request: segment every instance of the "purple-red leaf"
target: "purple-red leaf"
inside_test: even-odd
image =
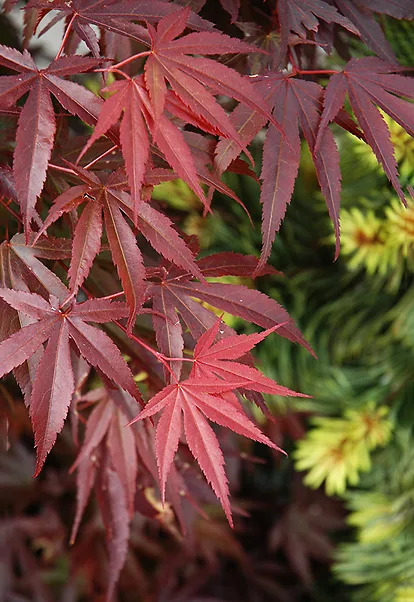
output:
[[[414,135],[414,114],[412,110],[412,104],[397,97],[414,98],[414,86],[411,78],[405,77],[395,73],[404,69],[375,57],[365,57],[360,59],[351,59],[342,72],[332,76],[327,87],[324,102],[324,108],[315,145],[314,152],[319,152],[322,146],[322,139],[325,134],[328,125],[337,115],[343,104],[345,93],[348,93],[351,107],[362,130],[366,141],[371,147],[389,179],[400,198],[405,204],[405,197],[398,179],[398,171],[388,128],[376,106],[378,106],[400,124],[410,135]]]
[[[120,319],[128,316],[128,309],[126,304],[121,302],[115,302],[107,299],[103,299],[95,298],[76,305],[71,312],[70,316],[80,318],[85,321],[90,321],[98,323],[104,323]]]
[[[102,331],[85,323],[79,318],[74,317],[70,321],[70,334],[81,354],[90,364],[98,368],[110,379],[115,382],[122,388],[130,393],[139,403],[143,404],[141,396],[133,379],[133,376],[128,366],[125,362],[118,348],[108,336]]]
[[[280,26],[280,38],[279,55],[280,59],[284,58],[289,42],[290,31],[296,34],[301,38],[306,39],[308,30],[318,32],[320,25],[319,19],[326,23],[337,23],[352,33],[359,35],[359,31],[352,22],[338,12],[336,8],[323,0],[279,0],[277,8]]]
[[[51,154],[56,125],[51,99],[46,87],[42,82],[38,81],[34,85],[19,117],[13,168],[19,203],[24,217],[25,231],[30,233],[30,223],[33,216],[37,198],[42,190],[45,179],[48,164]]]
[[[75,294],[83,283],[91,268],[93,261],[100,249],[102,230],[102,206],[98,203],[90,202],[85,207],[77,224],[73,238],[72,258],[68,274],[70,285],[70,290]]]
[[[126,495],[129,515],[132,517],[134,510],[134,503],[136,488],[137,464],[137,454],[136,443],[133,429],[125,427],[127,420],[124,414],[116,409],[108,434],[107,443],[109,455],[112,465],[119,477]]]
[[[73,339],[80,352],[88,362],[102,371],[105,375],[127,391],[141,404],[142,400],[131,373],[118,348],[105,333],[89,325],[84,321],[108,322],[128,315],[126,305],[105,299],[91,300],[62,310],[56,297],[50,294],[50,304],[37,294],[0,288],[0,297],[17,311],[24,313],[39,321],[31,323],[14,333],[0,343],[0,377],[12,370],[34,355],[37,350],[42,349],[42,343],[49,339],[48,344],[41,360],[36,366],[33,388],[29,402],[35,437],[35,443],[38,450],[36,476],[40,471],[45,459],[63,425],[75,386],[69,344],[69,337]]]
[[[68,328],[67,320],[61,319],[59,327],[55,329],[50,338],[38,368],[31,396],[30,412],[35,436],[35,446],[37,450],[37,461],[34,476],[38,475],[49,452],[55,443],[57,435],[62,429],[68,411],[75,385],[70,354]]]
[[[43,321],[41,325],[37,323],[29,324],[0,343],[0,378],[32,356],[35,352],[51,334],[55,328],[56,320],[51,317],[48,321]]]
[[[26,49],[22,55],[16,50],[0,45],[0,64],[24,74],[20,76],[4,76],[0,78],[0,108],[7,108],[12,105],[29,89],[29,95],[19,115],[13,169],[18,198],[24,218],[26,237],[28,237],[37,199],[43,189],[53,145],[56,127],[55,117],[51,97],[52,93],[66,109],[90,124],[95,123],[102,101],[82,86],[62,79],[63,76],[84,72],[97,65],[100,61],[83,57],[61,57],[52,62],[46,69],[38,70]]]
[[[135,237],[121,213],[119,208],[112,199],[108,199],[107,203],[104,207],[104,215],[106,231],[113,259],[117,269],[125,294],[130,310],[128,325],[129,330],[131,330],[137,314],[142,306],[145,296],[145,286],[144,282],[145,272],[141,253],[137,245]]]

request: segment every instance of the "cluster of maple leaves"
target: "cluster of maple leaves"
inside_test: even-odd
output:
[[[94,404],[87,418],[84,441],[74,466],[78,468],[78,506],[73,538],[94,483],[109,537],[111,564],[108,593],[110,599],[125,558],[138,471],[159,479],[162,503],[167,494],[180,515],[179,491],[186,491],[183,478],[173,463],[184,431],[185,441],[232,522],[224,460],[216,434],[206,419],[279,450],[251,421],[241,403],[241,394],[267,411],[261,394],[298,395],[261,375],[253,366],[249,351],[273,331],[312,350],[283,308],[275,301],[247,286],[208,281],[224,276],[258,277],[275,271],[265,263],[293,192],[299,165],[301,132],[309,147],[318,179],[334,226],[339,254],[339,212],[341,180],[338,149],[329,125],[333,121],[370,145],[400,198],[405,202],[387,126],[377,106],[414,136],[413,98],[414,86],[398,64],[373,13],[385,13],[397,18],[414,18],[412,3],[405,1],[279,0],[269,11],[268,31],[249,42],[219,32],[212,23],[199,15],[205,2],[190,2],[188,7],[160,0],[30,0],[25,6],[24,52],[0,45],[0,64],[10,71],[0,77],[0,112],[13,123],[13,159],[5,152],[0,171],[0,197],[24,231],[6,239],[0,247],[0,377],[12,371],[24,394],[33,425],[37,455],[36,476],[40,471],[70,411],[75,422],[78,404]],[[243,151],[250,161],[249,144],[268,123],[261,170],[262,235],[263,245],[260,259],[223,252],[197,260],[197,242],[178,232],[172,221],[150,200],[153,186],[180,177],[202,201],[205,213],[210,212],[214,189],[244,204],[220,178],[228,170],[257,178],[251,166],[239,157]],[[349,60],[342,70],[309,69],[309,46],[321,45],[328,52],[338,43],[337,28],[361,38],[377,56]],[[54,16],[40,34],[64,20],[65,33],[57,56],[48,67],[39,70],[27,47],[50,11]],[[209,305],[267,329],[258,335],[238,336],[215,315]],[[121,284],[120,292],[106,289],[103,270],[94,277],[100,258],[108,249]],[[84,361],[100,375],[105,387],[81,393],[89,371]],[[90,135],[75,135],[67,126],[70,114],[94,129]],[[99,96],[79,82],[84,73],[93,71],[102,84]],[[238,0],[220,0],[236,26],[243,6]],[[134,370],[146,369],[146,404],[134,379]],[[250,77],[242,69],[253,52],[258,55],[259,72]],[[153,327],[156,341],[138,335],[137,317]],[[262,48],[271,31],[279,32],[278,46]],[[56,238],[56,222],[65,224],[69,236]],[[221,102],[223,95],[238,103],[230,113]],[[67,269],[67,286],[57,274],[57,264]],[[91,56],[76,54],[80,41],[85,43]],[[227,54],[242,60],[233,68],[226,63]],[[156,423],[139,421],[162,413]],[[330,77],[326,88],[314,79]],[[7,0],[3,9],[10,10],[15,2]],[[347,96],[353,115],[344,107]],[[103,330],[88,323],[106,324]],[[129,366],[123,354],[132,358]]]

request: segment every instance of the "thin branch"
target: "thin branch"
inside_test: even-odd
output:
[[[100,160],[102,159],[109,154],[113,153],[118,147],[116,144],[109,149],[93,160],[85,166],[84,165],[84,169],[88,169]]]
[[[74,175],[77,175],[75,171],[69,168],[66,168],[49,162],[48,165],[48,167],[55,169],[62,172],[67,173]]]
[[[113,72],[111,71],[117,70],[121,67],[129,63],[138,58],[146,57],[152,53],[152,51],[144,51],[130,57],[110,67],[103,69],[98,70],[101,71],[108,71]]]

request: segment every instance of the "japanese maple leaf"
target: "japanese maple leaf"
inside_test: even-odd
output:
[[[129,418],[120,408],[117,396],[119,391],[108,391],[104,389],[96,389],[80,397],[80,401],[95,402],[95,406],[89,415],[86,425],[84,441],[77,458],[71,469],[78,468],[77,477],[77,508],[71,535],[71,544],[75,541],[80,522],[94,484],[97,483],[96,492],[103,520],[108,533],[109,570],[107,595],[109,600],[126,558],[128,546],[130,520],[134,512],[134,504],[136,489],[137,463],[137,444],[134,429],[124,428]]]
[[[189,273],[172,266],[166,267],[159,269],[147,269],[147,278],[152,280],[148,285],[147,293],[153,304],[153,308],[157,313],[152,316],[158,345],[163,353],[169,357],[176,358],[182,357],[184,342],[182,325],[177,314],[181,317],[194,340],[198,340],[204,333],[216,323],[217,317],[213,312],[194,298],[265,328],[269,328],[284,323],[277,331],[280,335],[303,345],[311,351],[310,347],[286,312],[277,302],[258,291],[241,285],[226,284],[214,282],[196,282]],[[204,277],[218,277],[226,275],[238,275],[251,276],[254,271],[258,271],[258,260],[253,257],[243,257],[239,254],[227,253],[219,253],[197,261],[197,265]],[[221,336],[235,333],[224,323],[218,332]],[[173,362],[173,371],[178,379],[181,369],[180,362]],[[259,273],[266,273],[266,268],[259,268]]]
[[[311,588],[315,579],[313,572],[312,559],[321,562],[330,562],[334,551],[334,547],[329,532],[345,528],[344,510],[339,500],[334,500],[325,496],[320,489],[315,491],[304,486],[298,474],[294,475],[291,496],[287,505],[278,516],[270,532],[269,539],[269,548],[274,552],[280,549],[286,556],[289,564],[301,580],[307,587]],[[321,508],[316,517],[314,511],[315,507]]]
[[[14,49],[0,45],[0,64],[8,68],[19,72],[19,75],[5,76],[0,77],[0,108],[12,107],[22,95],[29,91],[28,97],[19,116],[14,155],[13,172],[18,199],[23,216],[26,233],[30,233],[30,223],[34,214],[36,201],[43,188],[55,136],[56,122],[51,96],[52,94],[64,108],[90,125],[95,123],[103,101],[80,84],[63,79],[64,76],[85,72],[99,64],[97,60],[79,56],[61,57],[53,61],[47,68],[38,70],[29,52],[24,50],[23,54]]]
[[[366,57],[358,59],[351,59],[347,64],[342,72],[332,75],[327,86],[324,101],[324,106],[315,147],[315,153],[323,146],[322,139],[326,132],[328,124],[333,120],[343,105],[347,93],[351,107],[358,122],[365,136],[366,142],[370,145],[387,176],[401,200],[405,203],[405,197],[398,179],[398,171],[388,128],[377,107],[378,106],[405,129],[410,135],[414,137],[414,116],[413,105],[398,96],[414,99],[414,84],[412,78],[405,77],[395,73],[405,69],[387,62],[375,57]]]
[[[392,0],[391,2],[387,0],[356,0],[359,5],[378,13],[382,14],[386,14],[397,19],[414,19],[414,6],[411,0]]]
[[[53,446],[57,435],[62,429],[75,386],[69,344],[71,340],[88,363],[102,371],[106,376],[130,393],[140,404],[142,400],[130,370],[117,347],[104,332],[88,324],[89,321],[103,323],[125,317],[129,312],[124,304],[102,299],[91,300],[63,309],[58,299],[51,294],[49,303],[38,294],[2,288],[0,292],[0,297],[16,310],[29,316],[35,320],[0,343],[0,378],[27,360],[48,340],[47,346],[37,367],[29,405],[37,450],[37,460],[35,476],[39,474],[47,455]]]
[[[54,24],[65,17],[74,30],[95,56],[99,57],[99,41],[92,25],[132,39],[150,46],[150,39],[147,30],[134,22],[139,21],[146,23],[156,23],[163,17],[176,11],[176,5],[160,0],[132,0],[117,2],[110,0],[73,0],[69,3],[64,0],[30,0],[24,9],[29,10],[34,8],[42,9],[41,19],[52,9],[60,12],[53,21]],[[188,20],[188,26],[194,29],[211,30],[215,26],[191,11]],[[48,26],[41,33],[49,30]]]
[[[343,15],[347,17],[359,30],[361,39],[374,51],[377,56],[389,62],[396,63],[398,62],[380,24],[374,15],[373,10],[375,10],[374,3],[370,0],[366,1],[360,0],[356,2],[347,0],[334,0],[334,2]],[[391,8],[395,3],[386,1],[382,5],[387,5]],[[385,9],[378,12],[387,12]]]
[[[222,378],[228,383],[237,383],[244,379],[243,389],[252,390],[275,395],[294,396],[302,395],[279,385],[262,374],[256,369],[233,360],[243,357],[258,343],[281,326],[275,326],[258,334],[226,336],[213,345],[219,331],[221,323],[221,317],[213,326],[200,337],[194,349],[194,362],[191,377],[206,380],[210,378]]]
[[[216,101],[212,94],[224,94],[257,110],[272,120],[271,116],[263,100],[247,79],[221,63],[202,57],[188,56],[193,53],[199,55],[261,52],[261,50],[253,47],[240,40],[231,38],[218,32],[194,32],[178,38],[183,32],[188,21],[189,10],[185,8],[178,11],[160,21],[156,30],[150,25],[149,29],[152,39],[151,51],[145,64],[145,79],[154,112],[155,125],[164,110],[168,82],[175,93],[191,111],[233,139],[241,141],[228,116]]]
[[[63,301],[68,297],[68,291],[58,277],[38,259],[58,260],[70,257],[70,240],[41,237],[34,245],[26,245],[24,234],[17,234],[9,241],[4,241],[0,246],[0,288],[11,288],[17,291],[36,292],[46,298],[51,294]],[[25,326],[34,322],[34,318],[14,309],[0,298],[0,342]],[[37,366],[41,358],[41,351],[40,349],[25,362],[12,371],[24,395],[26,403],[29,400]]]
[[[262,232],[262,252],[259,267],[269,257],[275,234],[279,228],[292,195],[300,159],[300,148],[299,125],[310,148],[318,180],[328,208],[329,214],[334,225],[336,240],[336,258],[339,252],[339,221],[340,187],[341,178],[339,164],[339,153],[332,133],[327,128],[323,134],[323,139],[316,150],[315,144],[320,118],[323,89],[319,84],[278,74],[267,77],[264,84],[272,90],[272,100],[274,115],[281,121],[286,132],[287,140],[283,139],[277,130],[270,128],[267,134],[263,149],[261,201],[263,205]]]
[[[284,58],[289,42],[289,33],[293,32],[302,38],[306,39],[307,34],[307,30],[318,32],[319,19],[326,23],[337,23],[352,33],[359,35],[359,31],[352,22],[338,12],[336,8],[329,3],[322,0],[278,0],[277,7],[277,12],[280,25],[280,31],[281,37],[279,54],[280,58]]]
[[[233,23],[238,20],[237,19],[239,14],[240,8],[240,0],[220,0],[220,2],[222,6],[229,14],[231,18],[231,22]]]
[[[167,161],[176,172],[190,187],[199,198],[206,204],[205,196],[200,184],[199,179],[192,154],[181,131],[163,113],[156,119],[146,90],[143,86],[143,76],[115,82],[105,89],[115,93],[104,102],[95,130],[79,157],[78,161],[97,139],[108,131],[118,120],[122,112],[120,131],[120,141],[132,197],[134,201],[134,222],[136,217],[137,207],[141,198],[141,189],[145,173],[145,169],[149,156],[149,133]]]
[[[264,265],[270,254],[275,234],[278,230],[292,195],[300,161],[300,146],[299,125],[310,148],[318,180],[334,225],[336,237],[336,258],[339,251],[339,222],[340,184],[339,153],[332,133],[325,128],[323,142],[316,150],[315,143],[319,125],[322,106],[323,89],[319,84],[303,80],[279,73],[270,73],[255,84],[267,101],[273,105],[273,113],[282,126],[286,137],[281,136],[280,132],[272,127],[268,129],[263,149],[261,202],[263,206],[262,227],[262,252],[258,270]],[[233,117],[239,131],[246,141],[254,137],[265,123],[261,116],[246,109],[236,110]],[[216,164],[220,173],[225,170],[238,151],[228,141],[221,140],[216,148]]]
[[[118,272],[130,310],[128,328],[131,328],[145,298],[145,271],[141,252],[137,244],[136,237],[124,216],[133,217],[134,205],[130,196],[122,190],[126,184],[125,178],[116,173],[109,176],[100,173],[101,179],[94,173],[77,166],[71,165],[74,171],[84,184],[70,188],[58,197],[50,211],[38,236],[42,234],[50,225],[64,213],[86,203],[74,232],[71,265],[68,273],[71,291],[76,292],[88,274],[94,259],[99,251],[102,231],[102,215],[112,256]],[[174,229],[169,219],[146,203],[139,203],[137,210],[136,224],[139,230],[159,253],[196,276],[202,277],[190,251]]]
[[[166,483],[176,451],[177,451],[182,428],[182,414],[187,444],[220,501],[230,524],[233,525],[228,497],[229,493],[224,468],[224,459],[216,436],[205,417],[216,423],[229,428],[239,434],[263,443],[277,450],[282,451],[265,436],[247,416],[242,409],[236,397],[232,394],[228,397],[228,393],[237,386],[243,386],[245,380],[242,378],[229,384],[221,380],[212,378],[205,380],[198,378],[190,378],[184,381],[169,385],[152,398],[141,413],[133,422],[155,415],[163,409],[163,413],[157,424],[155,443],[161,488],[162,501],[164,501]]]

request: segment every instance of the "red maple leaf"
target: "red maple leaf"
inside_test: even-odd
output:
[[[265,328],[281,325],[277,333],[312,350],[285,310],[275,301],[257,290],[241,285],[226,284],[215,282],[198,282],[193,279],[191,274],[174,266],[147,269],[148,286],[147,291],[148,297],[152,299],[153,308],[157,313],[152,316],[158,344],[162,352],[168,357],[181,358],[184,346],[183,331],[178,314],[185,324],[195,342],[210,328],[216,323],[217,315],[194,298]],[[244,257],[236,253],[220,253],[197,260],[197,266],[205,278],[232,275],[251,276],[255,271],[259,274],[266,273],[267,267],[258,268],[258,259],[253,257]],[[223,323],[219,335],[229,335],[235,332]],[[181,371],[180,362],[174,362],[173,371],[178,379]]]
[[[351,59],[347,64],[342,72],[332,75],[329,81],[324,99],[324,107],[315,146],[315,153],[324,146],[323,140],[329,123],[334,120],[339,111],[343,106],[346,93],[348,95],[351,107],[368,143],[372,149],[399,197],[405,204],[405,197],[398,179],[398,171],[388,128],[377,107],[378,106],[404,128],[410,135],[414,137],[414,118],[413,105],[398,96],[414,99],[414,84],[412,78],[405,77],[395,73],[405,68],[388,63],[376,57],[365,57],[358,59]]]
[[[235,71],[216,61],[188,55],[214,55],[259,52],[263,51],[242,41],[218,32],[194,32],[178,38],[186,27],[190,9],[184,8],[161,20],[156,30],[150,26],[149,30],[152,40],[152,48],[145,65],[145,79],[154,110],[154,114],[156,121],[164,109],[167,90],[166,81],[170,84],[175,93],[192,111],[214,125],[220,130],[227,131],[228,137],[238,137],[227,115],[208,91],[209,87],[215,94],[224,94],[268,115],[267,109],[259,95],[252,89],[250,82]]]
[[[38,259],[58,260],[70,257],[70,240],[42,237],[32,246],[25,246],[25,238],[23,234],[17,234],[9,241],[4,241],[0,246],[0,288],[11,288],[16,291],[36,292],[46,298],[51,294],[63,301],[68,297],[68,290],[57,276]],[[29,324],[36,320],[23,312],[17,311],[0,298],[0,342]],[[24,395],[26,403],[30,398],[32,385],[38,364],[41,358],[41,348],[26,361],[12,371]]]
[[[95,406],[88,416],[83,444],[70,472],[77,468],[77,508],[71,535],[71,543],[74,543],[80,523],[92,489],[95,483],[98,501],[108,537],[109,569],[107,598],[111,599],[112,593],[126,559],[130,529],[129,524],[135,510],[136,481],[138,464],[137,445],[135,429],[124,428],[129,418],[129,406],[119,390],[111,391],[101,388],[89,392],[79,398],[78,402],[94,402]]]
[[[300,128],[310,148],[318,180],[334,226],[336,238],[336,258],[339,252],[339,215],[341,180],[338,150],[332,133],[326,128],[321,133],[320,126],[324,89],[319,84],[276,72],[270,72],[265,76],[258,78],[256,85],[267,102],[273,106],[273,114],[282,125],[285,137],[281,136],[280,132],[272,128],[268,129],[263,149],[261,201],[263,205],[262,228],[262,253],[258,268],[264,265],[270,254],[275,234],[279,229],[292,195],[300,161]],[[240,105],[231,114],[237,130],[246,143],[252,140],[265,124],[263,116]],[[239,153],[240,149],[231,141],[223,139],[217,144],[215,162],[217,174],[223,173]],[[365,131],[363,134],[341,105],[332,119],[344,128],[360,138],[366,140]]]
[[[124,291],[130,310],[128,328],[132,328],[135,317],[141,307],[145,297],[144,268],[142,255],[136,241],[136,237],[123,215],[133,218],[133,208],[137,207],[136,223],[139,230],[156,250],[169,260],[188,270],[197,277],[202,277],[190,251],[174,229],[170,220],[147,203],[134,204],[129,194],[124,191],[126,181],[123,173],[115,173],[109,176],[101,172],[101,179],[95,173],[71,164],[72,169],[85,184],[69,188],[57,198],[37,236],[39,236],[64,213],[86,203],[74,233],[71,264],[68,272],[71,292],[75,293],[86,277],[99,250],[102,231],[102,214],[110,248]]]
[[[166,483],[181,434],[181,415],[183,414],[185,435],[188,446],[221,502],[230,524],[232,523],[223,458],[217,438],[205,418],[230,429],[237,433],[281,451],[278,447],[269,440],[245,414],[233,390],[242,388],[279,395],[302,395],[283,387],[265,377],[253,368],[233,361],[243,355],[277,328],[276,326],[260,334],[234,336],[226,337],[213,345],[219,330],[221,318],[213,326],[202,335],[196,346],[194,353],[194,365],[190,377],[186,380],[169,385],[153,397],[142,412],[132,422],[146,418],[163,411],[157,425],[155,443],[161,486],[162,501],[164,500]]]
[[[286,133],[286,141],[275,128],[269,128],[263,150],[261,202],[263,206],[262,231],[262,252],[259,267],[268,259],[275,234],[279,228],[292,195],[300,161],[300,148],[299,125],[309,146],[320,186],[326,202],[331,219],[334,225],[336,240],[336,258],[339,252],[339,221],[340,187],[341,178],[339,164],[339,154],[333,135],[329,130],[325,130],[321,143],[316,150],[315,144],[320,118],[320,111],[322,106],[323,88],[319,84],[275,73],[265,78],[261,84],[271,93],[270,100],[274,107],[273,111],[276,118],[282,123]]]
[[[169,385],[152,398],[143,411],[133,422],[149,417],[163,410],[163,414],[157,425],[155,443],[161,486],[162,499],[164,500],[166,483],[173,459],[178,447],[181,431],[181,415],[183,414],[185,432],[187,444],[219,499],[231,525],[232,521],[226,475],[224,469],[224,459],[216,436],[204,416],[215,422],[251,439],[264,443],[275,449],[282,451],[265,436],[251,421],[243,411],[236,397],[222,394],[230,391],[235,387],[235,383],[229,384],[217,379],[202,380],[197,378],[191,378],[184,381]],[[243,386],[244,380],[240,379],[238,385]]]
[[[37,198],[42,191],[53,146],[56,127],[55,115],[52,103],[51,94],[55,97],[64,108],[90,125],[95,123],[103,101],[84,87],[76,83],[62,78],[66,76],[84,72],[100,64],[97,60],[79,56],[61,57],[53,61],[47,68],[38,70],[29,52],[24,50],[23,54],[12,48],[0,45],[0,64],[20,74],[0,77],[0,108],[5,109],[14,105],[19,98],[29,91],[29,95],[19,116],[14,155],[13,172],[18,199],[23,216],[26,234],[30,233],[30,224],[33,217]]]
[[[162,0],[129,0],[121,2],[113,2],[113,0],[73,0],[69,3],[64,0],[30,0],[25,7],[26,11],[41,9],[41,17],[39,23],[52,9],[60,12],[52,22],[52,25],[65,18],[71,23],[71,27],[84,42],[95,56],[99,56],[99,48],[98,39],[92,25],[121,36],[125,36],[138,42],[150,45],[150,40],[147,29],[135,22],[150,23],[157,23],[162,18],[176,11],[176,5]],[[194,29],[207,30],[213,29],[213,25],[191,10],[188,20],[188,26]],[[50,27],[49,23],[41,33],[45,33]]]
[[[243,363],[233,361],[242,357],[261,341],[282,325],[277,325],[260,333],[248,335],[239,335],[227,336],[213,344],[219,332],[221,321],[221,317],[213,326],[200,337],[194,349],[194,362],[191,377],[206,380],[210,378],[221,378],[228,384],[233,383],[237,386],[241,379],[244,380],[243,389],[251,390],[275,395],[290,396],[304,396],[284,387],[279,385],[254,368]]]
[[[79,156],[78,161],[98,138],[107,132],[110,127],[117,122],[122,112],[120,131],[120,141],[132,197],[134,201],[134,222],[141,195],[141,188],[149,155],[150,144],[148,132],[151,132],[154,142],[158,147],[167,161],[176,172],[190,187],[203,202],[207,204],[199,179],[192,154],[180,129],[176,126],[162,113],[156,121],[147,91],[143,85],[143,76],[115,82],[103,90],[114,92],[104,103],[95,130]]]
[[[80,354],[93,366],[97,368],[111,380],[127,391],[141,404],[142,399],[129,368],[116,345],[103,331],[91,326],[87,322],[105,323],[126,316],[128,312],[125,304],[102,299],[90,300],[64,309],[57,298],[51,295],[49,304],[44,298],[37,294],[3,288],[0,292],[0,297],[16,310],[30,316],[33,321],[0,343],[0,377],[14,369],[29,358],[48,341],[46,348],[37,366],[29,404],[37,451],[37,460],[35,476],[39,474],[47,455],[53,446],[57,435],[62,429],[75,386],[70,351],[70,339],[74,343]]]
[[[279,0],[277,6],[277,13],[280,26],[280,36],[279,57],[281,61],[284,58],[289,44],[289,38],[291,31],[306,41],[307,31],[318,32],[320,25],[320,20],[326,23],[336,23],[359,36],[359,31],[351,21],[338,12],[336,8],[323,0]]]
[[[152,47],[145,64],[145,84],[142,76],[114,82],[104,90],[115,93],[104,102],[96,128],[80,156],[119,119],[122,112],[120,140],[133,201],[138,203],[149,152],[148,132],[170,165],[204,203],[208,211],[208,204],[200,184],[194,158],[183,133],[163,112],[166,111],[205,131],[214,133],[233,140],[241,150],[248,152],[227,113],[216,100],[213,94],[225,94],[247,105],[266,116],[266,120],[272,118],[261,98],[248,80],[223,64],[204,58],[188,56],[191,54],[223,54],[260,51],[240,40],[231,38],[218,32],[191,33],[176,39],[185,30],[189,16],[189,9],[182,9],[160,20],[156,30],[148,23],[152,41]],[[168,91],[167,83],[172,87]]]

